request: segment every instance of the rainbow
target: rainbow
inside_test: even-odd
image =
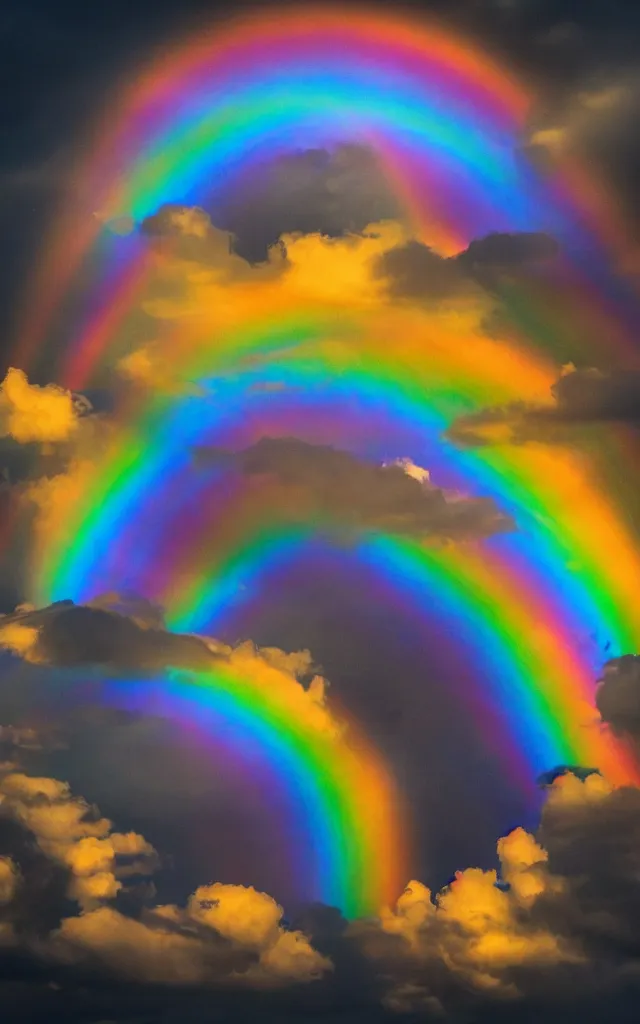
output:
[[[321,707],[310,710],[297,683],[282,686],[282,674],[253,659],[253,667],[219,665],[207,674],[173,670],[161,682],[110,680],[101,685],[100,698],[105,704],[167,717],[223,748],[230,767],[244,769],[250,789],[258,779],[271,807],[277,794],[284,795],[284,820],[277,825],[292,840],[289,858],[300,900],[316,900],[339,908],[349,919],[375,913],[382,904],[390,904],[406,882],[408,835],[402,800],[381,758],[350,720],[341,734]]]
[[[36,555],[34,584],[39,602],[69,597],[82,601],[124,585],[165,605],[171,629],[215,632],[225,609],[265,574],[264,566],[286,561],[302,551],[310,533],[271,519],[245,483],[227,488],[217,467],[194,468],[191,447],[212,439],[238,448],[266,433],[276,437],[290,432],[293,424],[313,441],[327,441],[327,427],[354,434],[359,424],[344,418],[345,394],[358,394],[369,447],[396,435],[428,452],[435,478],[454,488],[473,484],[474,492],[492,497],[515,516],[520,530],[481,545],[431,547],[384,536],[358,546],[356,555],[429,617],[436,600],[459,630],[456,641],[467,644],[469,664],[480,661],[494,688],[488,692],[487,714],[498,708],[505,759],[511,771],[523,754],[528,768],[517,771],[529,781],[551,765],[563,762],[596,764],[619,782],[636,777],[636,769],[625,750],[593,724],[593,681],[603,658],[634,649],[640,622],[632,594],[640,567],[632,536],[624,530],[579,456],[541,446],[461,452],[439,440],[452,402],[450,379],[422,366],[432,390],[427,394],[419,377],[400,372],[398,360],[385,364],[375,347],[372,364],[332,377],[330,363],[312,363],[307,352],[298,365],[292,345],[286,366],[273,367],[277,379],[292,385],[291,392],[251,391],[250,381],[270,379],[264,366],[234,376],[220,393],[221,379],[214,399],[200,396],[155,402],[118,436],[109,458],[98,467],[89,467],[77,501],[60,506],[57,523],[50,516],[42,548]],[[462,409],[481,385],[481,372],[494,379],[486,344],[479,344],[464,377],[459,364],[447,367],[458,387],[456,399]],[[275,344],[273,332],[263,337],[255,330],[236,339],[236,351]],[[308,325],[300,324],[301,339],[314,339]],[[594,528],[603,539],[602,546],[590,543]],[[460,363],[470,354],[456,345]],[[389,451],[378,447],[376,454],[381,460]]]
[[[289,288],[290,274],[257,276],[195,326],[167,316],[157,349],[180,383],[199,384],[199,394],[159,395],[120,413],[119,427],[99,465],[78,466],[67,492],[49,500],[33,552],[32,598],[40,602],[126,588],[164,603],[171,628],[213,632],[241,593],[267,591],[272,571],[301,555],[323,523],[301,524],[257,513],[246,480],[230,485],[216,467],[194,468],[190,450],[198,444],[243,448],[261,437],[290,434],[343,447],[377,462],[404,455],[429,468],[437,484],[492,499],[515,519],[516,531],[483,544],[435,545],[395,536],[367,536],[339,555],[365,566],[418,617],[441,616],[453,644],[483,671],[469,702],[479,709],[478,726],[527,788],[538,773],[563,762],[595,765],[617,782],[638,781],[638,768],[624,747],[595,724],[592,682],[604,658],[638,649],[640,560],[633,530],[625,518],[622,484],[602,495],[607,462],[624,463],[626,438],[613,432],[601,453],[535,444],[461,451],[443,440],[443,432],[459,414],[514,400],[544,401],[563,361],[635,360],[636,298],[612,268],[611,252],[625,251],[625,237],[612,203],[585,171],[566,162],[545,178],[518,151],[531,101],[525,91],[468,42],[391,13],[313,8],[248,15],[163,53],[111,103],[75,175],[88,199],[62,211],[36,277],[13,360],[27,368],[74,311],[75,331],[60,363],[61,383],[76,389],[95,381],[117,360],[169,252],[155,250],[139,226],[165,204],[204,204],[223,195],[231,180],[295,145],[331,147],[345,141],[371,146],[403,211],[406,232],[450,256],[490,231],[550,231],[562,244],[563,256],[546,276],[500,286],[509,321],[502,338],[488,337],[472,314],[455,319],[376,296],[375,305]],[[309,829],[325,836],[314,870],[313,893],[356,914],[388,899],[403,864],[401,826],[390,798],[368,826],[356,807],[358,786],[368,794],[362,814],[367,818],[375,800],[362,772],[389,786],[383,769],[365,747],[306,746],[292,722],[246,682],[217,673],[204,680],[179,680],[165,706],[189,717],[197,706],[236,720],[292,786],[310,787]],[[379,860],[381,832],[389,875],[368,876],[365,864]]]
[[[633,758],[622,745],[615,745],[598,726],[592,708],[593,675],[587,658],[577,649],[569,632],[558,625],[561,611],[550,604],[548,596],[525,586],[518,575],[518,566],[500,550],[489,559],[481,548],[427,547],[396,538],[375,535],[359,543],[352,557],[381,577],[387,590],[396,591],[410,615],[419,607],[422,615],[443,623],[442,642],[447,644],[447,624],[457,623],[450,643],[465,646],[470,664],[480,657],[487,693],[463,696],[471,704],[486,744],[501,749],[505,764],[527,792],[545,764],[597,764],[605,775],[621,783],[638,777]],[[191,580],[189,590],[175,594],[167,615],[170,627],[183,630],[217,627],[233,612],[240,593],[243,602],[268,588],[268,579],[290,559],[298,557],[307,538],[290,528],[259,526],[230,565],[223,557],[221,564]],[[501,608],[499,621],[492,619],[490,611]]]
[[[570,312],[580,318],[575,330],[567,332],[567,310],[553,289],[542,288],[548,311],[537,340],[566,359],[601,348],[601,332],[628,357],[634,356],[634,332],[638,325],[637,307],[610,269],[605,253],[625,245],[619,216],[601,189],[578,168],[566,162],[554,178],[543,180],[513,146],[525,130],[531,99],[491,58],[438,28],[372,9],[311,7],[295,11],[276,9],[243,16],[160,54],[147,70],[124,85],[82,149],[83,156],[73,178],[85,199],[62,211],[25,304],[25,314],[12,360],[26,369],[49,335],[55,341],[73,309],[77,327],[60,370],[61,383],[76,389],[87,385],[109,353],[115,335],[122,332],[148,273],[147,245],[136,229],[122,238],[120,224],[139,225],[166,203],[203,203],[223,194],[231,178],[292,147],[330,147],[344,140],[372,147],[415,236],[451,256],[473,239],[494,231],[549,230],[561,240],[567,256],[562,270],[567,288],[577,295]],[[507,299],[515,324],[529,330],[532,321],[529,285]],[[74,294],[74,276],[83,282]]]

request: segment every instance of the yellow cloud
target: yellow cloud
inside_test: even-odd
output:
[[[77,429],[78,420],[74,407],[71,393],[51,384],[44,387],[29,384],[27,377],[22,370],[11,368],[0,386],[0,429],[20,443],[35,442],[58,442],[67,440]]]

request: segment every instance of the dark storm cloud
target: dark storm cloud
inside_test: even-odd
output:
[[[473,240],[466,249],[457,257],[458,262],[472,269],[483,267],[499,269],[512,269],[550,260],[557,256],[559,251],[558,242],[547,234],[538,232],[521,232],[519,233],[493,233],[480,239]]]
[[[638,422],[640,418],[640,371],[626,369],[606,373],[593,369],[583,369],[564,374],[551,389],[557,404],[557,417],[561,420],[584,422]]]
[[[155,624],[150,625],[144,620],[100,607],[76,606],[70,601],[62,601],[45,609],[37,611],[22,611],[0,618],[0,643],[5,638],[11,648],[11,637],[17,631],[33,631],[33,646],[29,649],[32,660],[64,667],[71,667],[87,664],[102,665],[118,671],[136,670],[154,672],[172,664],[197,669],[206,669],[214,663],[215,656],[205,643],[193,637],[169,633]]]
[[[637,425],[640,421],[640,372],[636,370],[616,370],[605,372],[593,368],[579,369],[569,368],[550,389],[554,404],[539,406],[517,403],[487,409],[459,417],[448,429],[447,436],[456,443],[469,446],[477,446],[499,441],[525,442],[529,440],[562,441],[566,439],[567,428],[592,424],[623,423]]]
[[[569,779],[564,791],[553,792],[544,808],[538,836],[548,855],[548,871],[563,881],[556,894],[546,894],[537,911],[556,933],[580,942],[587,956],[614,972],[624,966],[640,968],[640,931],[637,925],[640,903],[637,880],[640,869],[640,790],[635,787],[610,788],[598,775],[592,775],[582,783]]]
[[[525,282],[531,274],[538,274],[541,268],[548,275],[553,273],[553,262],[560,252],[560,247],[552,236],[539,232],[521,232],[517,233],[493,233],[471,242],[467,248],[455,258],[458,270],[465,273],[489,293],[499,298],[502,284],[514,281]]]
[[[235,454],[218,449],[198,449],[195,457],[208,463],[215,462],[239,472],[263,485],[260,500],[275,507],[288,517],[318,518],[343,529],[365,531],[379,531],[408,536],[457,538],[481,537],[514,529],[511,518],[499,510],[492,499],[460,498],[412,475],[411,467],[401,463],[381,466],[367,463],[348,453],[326,446],[315,445],[292,438],[264,438],[251,447]]]
[[[419,241],[410,241],[383,254],[377,262],[377,271],[380,276],[388,281],[390,294],[395,297],[413,299],[442,299],[450,297],[468,285],[463,269],[455,259],[444,258]]]
[[[640,656],[628,655],[607,662],[596,693],[596,704],[602,718],[617,734],[628,737],[636,741],[640,741]]]
[[[517,233],[494,233],[471,242],[468,248],[453,257],[443,257],[421,242],[411,241],[386,252],[377,261],[376,272],[389,282],[389,294],[396,298],[431,301],[461,299],[477,285],[492,291],[499,284],[501,275],[524,272],[540,263],[547,263],[558,254],[559,248],[555,239],[545,233],[521,232]]]

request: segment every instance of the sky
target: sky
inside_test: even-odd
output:
[[[3,309],[0,404],[0,995],[18,1021],[323,1021],[634,1021],[640,975],[637,878],[640,867],[640,503],[635,482],[640,451],[638,46],[640,14],[632,3],[472,0],[343,8],[174,2],[92,5],[60,1],[7,4],[0,17],[2,155],[0,159],[0,299]]]

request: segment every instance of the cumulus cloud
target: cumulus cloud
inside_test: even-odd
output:
[[[41,387],[29,383],[25,372],[10,367],[0,387],[0,432],[22,444],[31,442],[52,443],[66,441],[77,429],[78,413],[72,394],[52,384]]]
[[[137,833],[120,834],[111,832],[111,822],[99,816],[83,799],[72,797],[68,784],[49,778],[34,778],[19,772],[8,771],[0,780],[0,814],[14,819],[31,832],[44,853],[70,871],[69,896],[86,909],[114,897],[122,887],[121,877],[130,874],[149,875],[157,867],[157,856],[153,848]]]
[[[372,530],[424,538],[428,537],[453,538],[480,537],[513,529],[511,518],[500,511],[491,499],[474,499],[449,494],[431,483],[426,472],[404,460],[380,466],[367,463],[349,454],[327,446],[312,445],[294,438],[264,438],[255,445],[236,454],[214,449],[198,449],[199,460],[231,467],[248,477],[263,482],[260,492],[261,503],[266,508],[273,505],[285,516],[312,522],[319,519],[344,528],[363,531]]]
[[[495,443],[521,443],[530,440],[563,441],[568,428],[592,424],[619,423],[637,424],[640,420],[640,372],[632,370],[613,370],[605,372],[594,368],[577,369],[572,365],[567,365],[551,389],[550,400],[547,404],[516,402],[457,417],[446,433],[456,443],[471,446]]]
[[[158,276],[155,287],[157,292],[178,280],[176,272],[178,268],[195,282],[228,283],[275,276],[283,270],[283,251],[278,245],[269,250],[264,261],[256,268],[233,251],[233,237],[229,232],[212,225],[209,215],[203,209],[168,205],[147,219],[142,226],[142,230],[148,237],[155,257]]]
[[[617,790],[597,773],[581,778],[565,772],[549,786],[537,836],[518,828],[498,841],[499,872],[471,868],[457,872],[454,881],[434,897],[424,885],[412,881],[394,908],[384,911],[376,924],[361,922],[351,924],[349,932],[387,980],[387,1005],[403,1010],[438,1009],[456,1012],[467,1004],[471,992],[477,1008],[506,1002],[524,1006],[528,1000],[549,1008],[575,996],[576,985],[588,996],[605,999],[613,981],[637,973],[640,948],[635,922],[637,913],[638,831],[640,824],[640,790],[626,787]]]
[[[139,920],[127,917],[112,907],[102,907],[78,917],[65,919],[51,941],[51,952],[63,961],[72,963],[95,962],[117,974],[138,982],[190,985],[242,984],[266,988],[317,981],[332,968],[330,961],[314,950],[303,933],[286,931],[281,924],[283,909],[269,896],[250,887],[216,883],[198,888],[184,908],[173,905],[160,906],[145,912]]]
[[[261,263],[251,264],[234,252],[232,235],[214,226],[205,211],[181,207],[164,207],[144,224],[152,256],[150,277],[138,307],[152,326],[149,340],[120,349],[117,367],[121,378],[134,386],[173,393],[178,389],[194,389],[193,372],[214,374],[242,369],[246,360],[265,360],[270,352],[239,351],[228,339],[251,322],[273,327],[303,308],[308,320],[326,322],[326,335],[314,342],[293,337],[287,341],[288,351],[317,355],[341,367],[360,360],[363,343],[373,355],[393,337],[399,360],[415,360],[418,347],[423,354],[425,333],[440,345],[471,344],[496,347],[497,341],[484,330],[483,321],[495,311],[496,299],[480,286],[463,261],[443,257],[414,240],[411,229],[399,221],[389,220],[368,223],[360,229],[335,237],[321,233],[283,232]]]
[[[285,930],[282,909],[271,897],[250,887],[217,883],[199,887],[184,907],[168,904],[141,911],[138,919],[123,913],[112,903],[123,887],[122,878],[151,874],[159,864],[156,851],[140,834],[111,832],[111,824],[81,798],[73,796],[66,782],[9,771],[0,780],[0,817],[13,819],[32,835],[43,853],[69,872],[68,896],[80,904],[81,914],[65,918],[53,932],[34,947],[42,956],[67,963],[88,963],[137,982],[210,985],[223,982],[268,987],[318,980],[331,969],[331,962],[313,949],[303,932]],[[11,907],[21,882],[19,868],[9,856],[0,855],[0,904]],[[8,938],[0,921],[0,939]],[[16,944],[22,940],[12,932],[11,937]]]
[[[260,264],[251,264],[233,251],[232,235],[214,226],[204,211],[181,207],[165,207],[145,223],[154,262],[147,289],[140,299],[140,309],[157,326],[153,339],[124,353],[117,363],[120,376],[134,385],[172,393],[178,388],[194,388],[189,372],[194,363],[204,370],[225,369],[230,361],[225,336],[259,315],[260,322],[276,324],[293,309],[305,305],[308,315],[329,316],[349,310],[352,316],[384,301],[386,285],[374,272],[374,258],[410,237],[407,229],[396,221],[371,225],[359,233],[337,238],[321,234],[284,233]],[[233,352],[233,360],[242,362],[242,353]],[[176,361],[176,344],[180,349],[180,359]],[[249,350],[247,358],[256,358]]]
[[[51,963],[83,967],[138,984],[271,989],[311,982],[326,984],[335,970],[350,972],[351,983],[380,994],[388,1011],[471,1019],[510,1006],[516,1014],[535,1004],[543,1013],[558,1005],[569,1005],[578,991],[597,1005],[605,1005],[612,985],[637,973],[640,944],[637,931],[640,818],[640,789],[614,787],[596,772],[581,778],[567,771],[548,784],[540,825],[536,835],[518,827],[497,842],[498,870],[464,869],[438,894],[413,879],[392,908],[382,908],[378,917],[347,923],[334,920],[329,908],[317,908],[308,917],[309,931],[289,927],[276,900],[252,887],[218,882],[199,886],[184,904],[146,904],[129,913],[118,906],[119,889],[131,873],[149,873],[157,864],[157,854],[140,834],[112,832],[110,822],[58,780],[11,771],[1,779],[2,819],[10,816],[30,832],[45,855],[68,871],[68,894],[80,904],[81,913],[68,915],[35,943],[23,929],[15,931],[16,913],[0,934],[17,949],[27,940],[33,953]],[[0,850],[0,900],[9,913],[28,882],[17,861]]]
[[[369,926],[362,934],[365,946],[374,957],[384,962],[392,952],[400,968],[399,990],[396,979],[386,999],[392,1004],[402,1002],[409,1009],[418,1009],[430,1000],[446,1005],[448,991],[470,985],[479,997],[516,998],[522,994],[515,980],[516,970],[553,967],[559,964],[581,962],[581,953],[567,944],[550,928],[528,915],[536,900],[557,884],[546,873],[546,854],[533,837],[520,828],[498,842],[498,854],[505,886],[498,886],[497,872],[471,868],[457,872],[454,881],[434,898],[429,889],[417,882],[411,882],[393,910],[381,914],[379,927],[385,935],[401,938],[403,945],[393,947],[380,944]],[[362,926],[355,925],[356,935]],[[415,997],[409,1000],[410,989]]]

